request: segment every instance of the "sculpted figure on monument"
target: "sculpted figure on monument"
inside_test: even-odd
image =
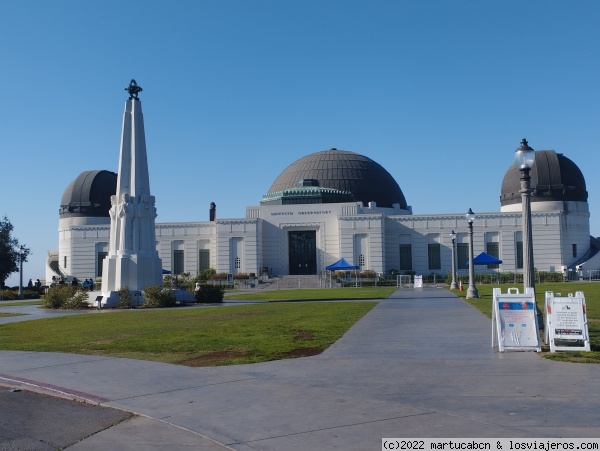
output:
[[[140,197],[140,201],[137,208],[139,225],[140,240],[139,245],[140,249],[151,250],[155,248],[154,229],[155,226],[154,221],[157,215],[155,206],[154,208],[155,200],[154,196],[143,194]]]
[[[129,99],[138,99],[138,93],[144,90],[141,87],[137,85],[137,82],[133,79],[132,79],[128,87],[124,88],[129,94],[130,95]]]
[[[124,250],[132,250],[132,244],[131,239],[133,230],[132,229],[133,221],[135,214],[135,206],[132,204],[131,199],[128,193],[124,193],[120,202],[118,214],[120,221],[120,230],[119,249]]]
[[[147,234],[148,230],[148,226],[147,224],[150,217],[150,213],[148,205],[146,199],[147,195],[141,194],[137,205],[137,209],[135,223],[135,227],[134,240],[139,249],[146,249],[148,240]]]
[[[119,247],[117,240],[118,214],[117,196],[112,194],[110,198],[111,204],[109,211],[109,213],[111,220],[109,244],[110,247],[109,252],[114,255]]]

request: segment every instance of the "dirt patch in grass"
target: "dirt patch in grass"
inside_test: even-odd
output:
[[[229,350],[223,350],[211,352],[196,358],[186,360],[181,362],[182,365],[193,367],[212,366],[224,364],[234,359],[246,357],[247,353],[243,351]]]
[[[295,349],[281,354],[279,358],[295,358],[312,356],[321,354],[324,349],[318,348],[303,348],[301,349]]]
[[[208,353],[201,356],[179,362],[182,365],[193,367],[216,366],[229,364],[236,359],[243,359],[249,357],[248,352],[236,350],[222,350]],[[299,348],[277,354],[276,359],[284,359],[305,357],[317,355],[322,353],[324,349],[322,348]]]

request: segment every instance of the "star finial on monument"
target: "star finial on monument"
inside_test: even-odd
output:
[[[134,99],[138,100],[138,95],[143,89],[139,86],[138,86],[136,81],[134,80],[136,79],[132,79],[130,82],[129,86],[124,89],[130,94],[129,100]]]

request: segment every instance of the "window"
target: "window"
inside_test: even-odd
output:
[[[467,263],[469,259],[469,248],[468,243],[457,243],[457,270],[464,270],[469,268]]]
[[[97,277],[102,277],[103,267],[103,261],[106,256],[107,258],[108,253],[106,252],[98,252],[97,255]]]
[[[67,267],[67,256],[64,256],[64,260],[62,261],[64,261],[63,268],[66,269]]]
[[[235,269],[240,269],[241,267],[241,261],[240,257],[235,257],[234,263],[235,267]]]
[[[178,275],[184,272],[184,251],[182,250],[174,250],[173,253],[173,273],[174,275]]]
[[[199,249],[198,268],[198,272],[205,270],[210,268],[210,250],[202,249],[200,251]]]
[[[353,258],[355,263],[361,268],[365,268],[367,265],[366,259],[366,255],[368,248],[368,236],[365,234],[355,234],[353,239],[354,243],[354,247]]]
[[[428,255],[429,269],[432,270],[441,269],[441,251],[439,243],[429,243],[428,246]]]
[[[499,258],[499,243],[497,242],[489,242],[487,243],[486,244],[486,253],[494,257]],[[487,267],[489,269],[495,269],[499,268],[499,264],[488,264]]]
[[[521,241],[517,241],[516,244],[516,268],[519,269],[523,269],[523,242]]]
[[[399,252],[400,256],[400,270],[412,270],[412,249],[411,244],[400,244]]]
[[[577,244],[572,244],[572,255],[573,257],[577,257]]]

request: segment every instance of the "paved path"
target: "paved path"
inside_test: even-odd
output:
[[[208,368],[192,368],[153,362],[90,356],[4,351],[0,352],[0,376],[77,393],[99,403],[145,415],[93,436],[68,449],[79,450],[106,449],[119,443],[119,449],[189,449],[189,445],[175,441],[195,440],[194,449],[277,450],[313,450],[318,449],[381,450],[381,437],[600,437],[600,365],[550,362],[531,352],[500,353],[490,348],[491,321],[445,289],[400,289],[365,316],[337,342],[320,356],[256,364]]]
[[[31,303],[30,305],[8,306],[0,305],[0,313],[11,313],[18,314],[15,316],[0,316],[0,324],[5,324],[15,322],[27,321],[36,319],[49,318],[54,318],[62,316],[67,316],[81,314],[103,312],[94,310],[85,311],[54,310],[41,308],[39,304]]]

